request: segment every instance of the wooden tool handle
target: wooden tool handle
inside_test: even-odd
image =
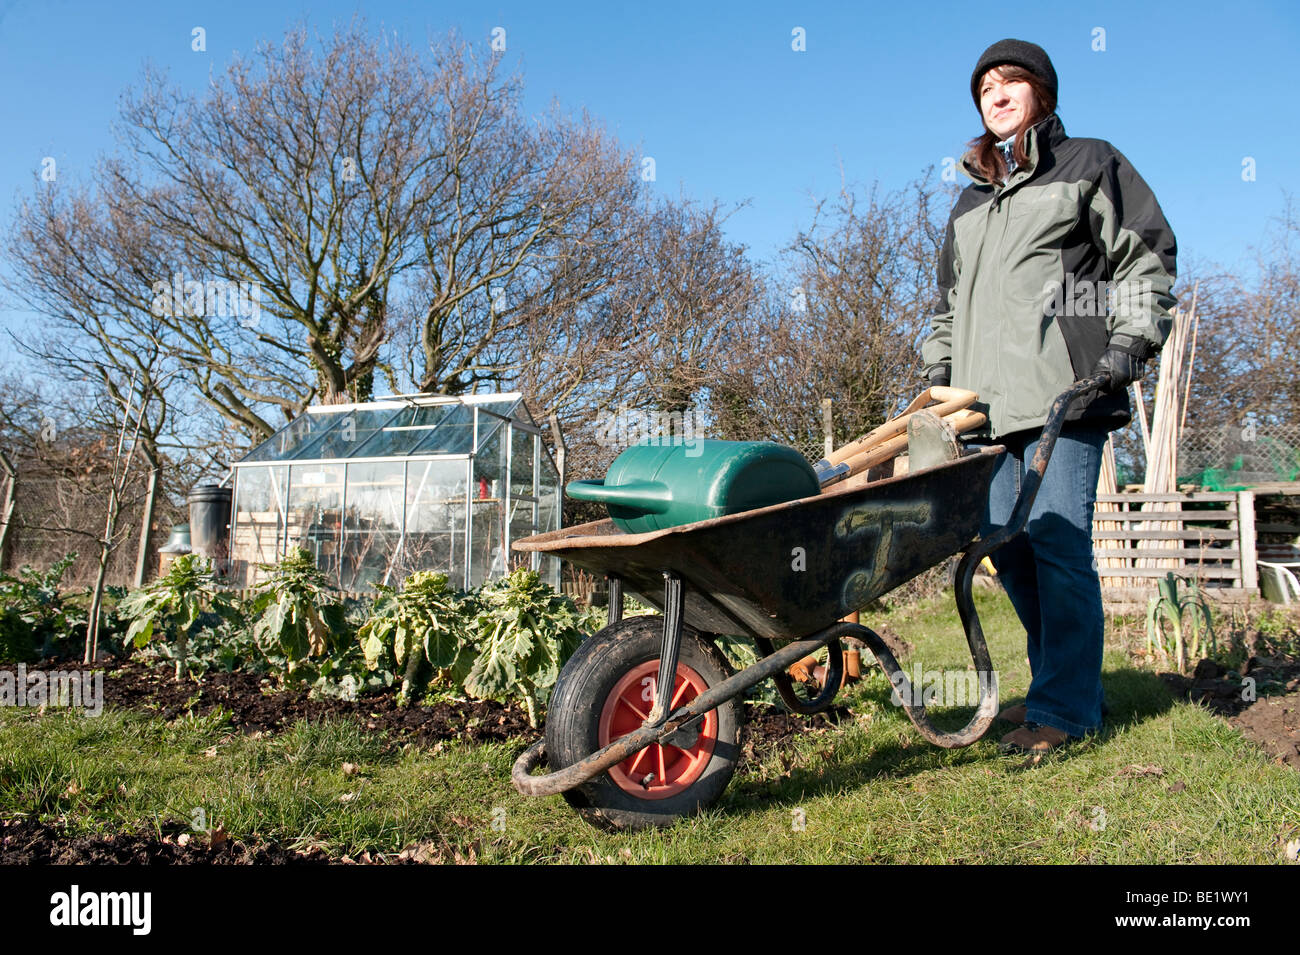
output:
[[[956,433],[963,433],[980,427],[988,421],[986,414],[970,409],[964,409],[949,415],[944,419],[951,425]]]
[[[844,486],[855,476],[861,476],[851,486],[861,486],[865,481],[865,472],[870,469],[891,459],[906,450],[908,446],[908,435],[904,433],[887,439],[872,447],[853,456],[845,462],[849,467],[849,474],[838,484],[828,485],[827,489]],[[956,433],[963,433],[982,426],[987,420],[986,414],[968,409],[960,409],[944,417],[944,421],[948,423]]]
[[[836,465],[877,447],[901,434],[905,435],[909,418],[915,412],[924,409],[942,417],[969,407],[979,396],[973,391],[942,386],[931,386],[916,397],[899,416],[887,422],[860,438],[834,451],[826,460],[832,465]],[[932,401],[939,401],[936,406],[926,407]]]

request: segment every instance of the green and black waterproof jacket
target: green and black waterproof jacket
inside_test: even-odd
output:
[[[1027,160],[1004,184],[987,182],[975,169],[969,152],[961,163],[973,183],[962,192],[951,214],[938,268],[939,299],[922,355],[927,371],[937,365],[951,365],[951,385],[977,391],[990,422],[981,433],[993,438],[1043,426],[1051,401],[1077,379],[1087,376],[1115,335],[1146,359],[1162,346],[1171,326],[1176,239],[1150,188],[1121,153],[1103,140],[1067,137],[1058,115],[1054,114],[1025,131]],[[1126,390],[1078,401],[1066,419],[1094,421],[1114,430],[1132,419]]]

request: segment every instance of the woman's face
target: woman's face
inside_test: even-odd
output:
[[[1019,129],[1024,121],[1033,113],[1035,104],[1033,91],[1029,84],[1022,80],[1006,80],[997,67],[989,70],[981,80],[980,91],[980,105],[986,127],[1001,140],[1005,140],[1009,135]]]

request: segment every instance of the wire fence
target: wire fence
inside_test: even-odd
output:
[[[1195,427],[1184,430],[1179,446],[1179,480],[1195,482],[1211,491],[1264,484],[1295,481],[1300,475],[1300,425],[1258,422],[1252,414],[1243,422],[1214,427]]]
[[[43,572],[71,552],[77,559],[63,576],[63,585],[76,588],[91,585],[96,577],[101,544],[104,537],[108,502],[108,476],[99,468],[79,469],[28,460],[15,461],[16,478],[5,475],[0,482],[0,491],[10,494],[9,483],[16,480],[12,492],[13,509],[9,522],[0,572],[13,574],[26,564]],[[134,581],[148,482],[148,472],[141,471],[131,476],[123,491],[106,570],[106,584],[127,587]],[[147,555],[146,580],[158,566],[157,548],[164,544],[171,526],[188,522],[188,510],[182,489],[170,487],[164,470],[156,498]]]

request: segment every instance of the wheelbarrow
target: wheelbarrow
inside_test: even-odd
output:
[[[1104,373],[1078,382],[1053,401],[1032,465],[1007,524],[983,537],[978,535],[1001,445],[975,448],[931,467],[861,485],[831,486],[816,496],[644,533],[625,533],[608,518],[522,539],[515,549],[543,552],[605,576],[609,583],[609,626],[588,637],[562,668],[552,695],[544,735],[513,764],[512,782],[524,795],[562,795],[586,820],[606,829],[666,824],[704,809],[722,795],[739,760],[740,694],[771,677],[787,705],[798,713],[815,713],[832,706],[844,672],[841,641],[856,639],[869,648],[894,686],[907,715],[925,740],[944,748],[966,747],[982,738],[999,712],[996,677],[972,597],[972,578],[980,561],[1023,530],[1069,406],[1075,399],[1106,384]],[[977,709],[965,727],[948,733],[937,729],[887,644],[869,627],[841,619],[959,552],[954,594],[979,683]],[[828,652],[827,677],[816,694],[798,694],[785,670],[825,646]],[[759,661],[734,674],[717,645],[718,635],[747,636],[755,645]],[[622,595],[628,589],[661,611],[661,615],[622,617]],[[545,761],[551,772],[533,775]]]

